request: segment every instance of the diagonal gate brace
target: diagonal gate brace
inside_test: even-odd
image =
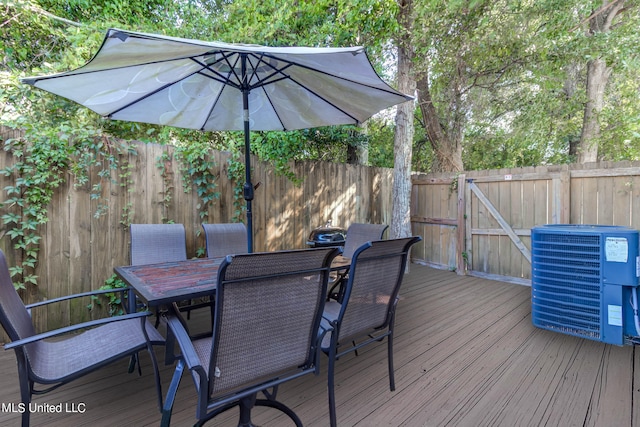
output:
[[[491,202],[473,182],[469,179],[468,184],[470,189],[489,211],[493,216],[525,258],[531,263],[531,252],[524,244],[511,227]]]

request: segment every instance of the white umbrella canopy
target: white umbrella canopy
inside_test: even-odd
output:
[[[270,131],[303,129],[330,125],[359,124],[381,110],[414,98],[396,91],[379,78],[367,57],[363,47],[336,48],[276,47],[203,41],[110,29],[96,55],[85,65],[72,71],[52,75],[24,78],[23,82],[72,100],[107,118],[192,129],[224,131],[243,130],[245,134],[246,181],[243,194],[247,203],[248,251],[253,251],[251,202],[253,195],[250,173],[249,152],[250,130]]]

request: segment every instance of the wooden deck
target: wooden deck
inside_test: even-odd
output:
[[[337,362],[337,383],[338,421],[341,426],[588,426],[640,426],[640,383],[635,382],[635,368],[640,362],[632,347],[618,347],[533,328],[530,316],[530,287],[461,276],[452,273],[414,264],[401,289],[402,298],[397,315],[395,351],[396,392],[389,392],[386,368],[386,344],[377,345]],[[33,402],[85,410],[81,413],[36,413],[32,415],[32,426],[110,426],[115,425],[156,426],[160,421],[148,355],[143,354],[143,377],[126,372],[127,361],[116,363],[47,395],[36,397]],[[306,426],[328,426],[325,366],[320,377],[308,376],[281,386],[279,398],[297,412]],[[20,414],[9,412],[9,404],[20,402],[13,351],[0,352],[0,404],[0,426],[19,425]],[[191,378],[185,374],[174,410],[173,426],[192,425],[195,419],[195,395]],[[259,409],[254,412],[254,421],[266,427],[289,425],[277,414]],[[208,424],[235,426],[236,415],[234,411]],[[163,368],[162,374],[165,390],[172,373],[171,366]]]

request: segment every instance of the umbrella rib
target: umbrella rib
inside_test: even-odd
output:
[[[398,94],[390,86],[388,90],[381,88],[369,85],[350,79],[345,78],[335,74],[323,71],[292,61],[287,61],[261,51],[259,56],[253,55],[258,60],[258,64],[262,63],[273,69],[273,73],[268,76],[249,88],[250,90],[259,87],[263,88],[264,93],[277,116],[283,128],[286,129],[277,111],[276,105],[272,101],[268,93],[264,90],[264,86],[278,82],[287,79],[294,83],[315,96],[319,99],[342,113],[353,120],[356,124],[360,124],[359,120],[347,111],[316,92],[307,86],[296,80],[284,72],[287,68],[295,66],[302,68],[340,80],[379,91],[392,94]],[[264,57],[270,58],[280,62],[286,62],[286,67],[277,68],[262,58]],[[254,65],[251,77],[255,76],[258,67]],[[270,80],[268,79],[278,74],[282,74],[281,78]]]
[[[277,108],[276,107],[272,101],[271,98],[264,88],[264,86],[263,85],[260,89],[264,92],[264,94],[272,108],[283,130],[287,130],[286,126],[282,120]]]
[[[214,102],[212,104],[207,115],[205,115],[204,123],[202,125],[199,130],[204,132],[206,124],[211,115],[218,104],[218,102],[224,90],[224,86],[223,89],[219,91]]]
[[[289,76],[289,80],[301,87],[305,90],[312,94],[322,101],[351,118],[356,124],[360,124],[360,121],[355,117],[342,108],[337,105],[326,98],[320,95],[316,92],[305,85],[290,77]],[[265,94],[277,115],[277,110],[275,105],[271,101],[271,99],[265,90]]]
[[[252,64],[252,72],[247,81],[250,82],[255,76],[258,80],[258,84],[253,85],[249,84],[248,85],[249,90],[267,85],[276,83],[280,81],[291,77],[283,72],[294,64],[289,61],[278,59],[272,56],[267,56],[263,51],[259,55],[251,54],[250,57],[256,58],[257,62],[256,64]],[[271,69],[271,73],[263,78],[256,77],[257,75],[260,64],[263,64]],[[262,59],[266,56],[280,62],[284,62],[286,65],[282,67],[278,68],[268,62]],[[273,79],[272,78],[277,75],[282,75],[282,77]]]
[[[324,97],[323,97],[308,87],[294,79],[283,71],[295,65],[312,71],[336,77],[328,73],[324,73],[312,68],[301,65],[291,61],[284,61],[262,52],[259,56],[253,55],[258,61],[256,65],[253,65],[253,70],[248,82],[256,75],[259,63],[264,64],[274,70],[270,75],[261,80],[257,84],[249,86],[249,90],[261,87],[265,95],[277,116],[284,130],[286,128],[275,105],[272,101],[270,96],[264,88],[265,86],[287,79],[306,90],[322,101],[349,117],[356,123],[360,123],[358,119],[346,111]],[[286,67],[277,68],[268,62],[263,60],[263,57],[271,58],[277,61],[286,62]],[[280,78],[269,80],[274,76],[281,75]],[[341,80],[349,81],[346,78]]]
[[[397,95],[400,94],[400,96],[404,97],[408,100],[412,98],[407,96],[398,92],[392,88],[383,80],[376,74],[379,80],[389,88],[385,89],[378,87],[366,84],[355,80],[346,78],[342,76],[336,74],[323,71],[317,69],[294,61],[284,60],[273,55],[263,52],[262,55],[263,56],[273,59],[277,61],[285,62],[290,66],[296,66],[302,68],[340,80],[356,84],[360,86],[391,94]],[[268,62],[263,62],[269,65],[273,68]]]
[[[105,115],[105,117],[109,118],[113,115],[141,101],[146,99],[155,94],[162,91],[168,87],[169,87],[192,76],[201,72],[201,70],[198,70],[186,75],[181,78],[174,81],[168,83],[153,90],[121,107]]]
[[[24,78],[25,83],[32,84],[38,81],[53,79],[64,77],[72,77],[76,76],[117,70],[131,68],[133,65],[122,65],[120,66],[106,67],[98,69],[85,71],[81,71],[84,66],[73,71],[56,74],[47,75],[29,78]],[[136,63],[134,66],[139,67],[156,64],[161,64],[188,59],[195,60],[193,56],[185,56],[183,57],[177,57],[168,59]]]
[[[194,58],[190,58],[199,65],[203,67],[203,69],[198,70],[197,73],[212,80],[216,81],[225,85],[229,85],[237,89],[241,89],[240,85],[234,82],[223,74],[213,68],[212,68],[211,64],[204,63]],[[202,72],[204,68],[214,74],[213,75]],[[233,73],[237,80],[238,77],[234,70]],[[220,62],[219,60],[215,63]]]

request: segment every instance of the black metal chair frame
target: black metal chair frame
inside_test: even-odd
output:
[[[27,331],[24,326],[17,325],[13,322],[15,314],[7,314],[0,304],[0,322],[12,341],[4,345],[5,350],[13,349],[16,355],[18,368],[21,402],[27,408],[22,414],[22,427],[28,427],[30,423],[30,416],[29,405],[33,395],[41,395],[52,391],[72,381],[111,363],[126,357],[133,357],[129,366],[129,373],[133,372],[136,361],[138,365],[138,371],[141,376],[141,369],[138,357],[138,352],[145,349],[149,351],[154,371],[159,408],[162,408],[162,394],[157,361],[153,350],[152,345],[164,345],[164,338],[153,329],[153,338],[149,336],[147,317],[151,312],[140,312],[89,321],[41,333],[36,335],[31,324]],[[97,328],[104,328],[115,322],[129,321],[133,319],[140,319],[140,326],[145,340],[138,345],[116,354],[98,361],[94,364],[60,377],[43,378],[35,373],[32,368],[28,352],[29,345],[44,340],[83,330]],[[128,292],[131,299],[134,294],[129,287],[119,289],[99,290],[65,296],[18,307],[21,301],[16,291],[15,301],[10,301],[12,310],[25,310],[29,317],[33,308],[41,307],[51,304],[78,298],[88,298],[108,293]],[[0,268],[6,271],[6,261],[3,254],[0,250]],[[43,389],[36,388],[35,384],[50,385]],[[0,275],[7,275],[0,280],[8,280],[8,272],[0,272]],[[109,342],[105,345],[115,346],[118,342]],[[13,286],[10,282],[7,286]],[[77,339],[81,338],[74,334]]]
[[[410,238],[392,239],[366,243],[356,250],[353,256],[348,278],[344,290],[344,295],[337,318],[324,318],[324,323],[331,334],[329,346],[322,344],[322,349],[328,357],[328,392],[330,416],[330,426],[335,427],[337,423],[335,396],[335,361],[348,353],[355,352],[361,348],[375,342],[380,342],[387,338],[388,352],[388,369],[390,390],[395,391],[395,380],[393,364],[393,337],[396,311],[399,290],[405,272],[409,251],[412,245],[420,241],[421,237],[408,237]],[[340,332],[343,325],[343,317],[348,308],[355,280],[358,278],[358,263],[363,261],[372,262],[379,261],[392,257],[398,257],[398,275],[395,280],[386,311],[386,319],[380,324],[372,324],[358,335],[352,335],[347,338],[348,343],[340,342]],[[402,243],[401,250],[383,251],[379,254],[371,256],[368,252],[373,247],[398,245]],[[355,340],[362,340],[357,344]],[[344,344],[343,350],[339,348]]]
[[[278,385],[310,373],[319,374],[320,343],[325,334],[318,335],[324,305],[331,262],[340,250],[336,248],[318,248],[302,250],[228,256],[219,269],[215,300],[216,304],[213,333],[210,339],[210,359],[202,360],[195,349],[192,342],[179,317],[167,315],[168,328],[167,347],[171,350],[177,341],[181,351],[180,355],[174,356],[177,360],[176,369],[165,400],[161,425],[169,427],[174,400],[185,368],[192,373],[198,395],[198,401],[196,409],[197,426],[201,426],[207,421],[236,406],[240,409],[239,426],[252,426],[251,411],[254,406],[265,406],[274,408],[284,413],[298,426],[302,426],[302,422],[292,409],[276,400]],[[299,277],[315,277],[309,284],[309,293],[313,293],[313,300],[310,295],[295,296],[296,304],[303,303],[317,308],[316,312],[305,314],[312,316],[309,329],[301,332],[306,337],[305,358],[304,363],[286,367],[283,372],[245,381],[229,390],[214,391],[219,361],[226,356],[219,353],[222,334],[226,324],[223,315],[226,311],[233,310],[233,297],[228,304],[224,298],[234,288],[264,286],[274,286],[276,291],[280,291],[279,282],[286,280],[287,275],[301,283]],[[280,271],[275,268],[250,268],[252,257],[263,257],[262,265],[275,265],[289,257]],[[257,292],[254,287],[255,297],[268,305],[271,300]],[[282,319],[276,319],[274,323],[284,323],[288,312],[285,308]],[[279,293],[277,301],[272,295],[274,307],[278,308],[282,297]],[[265,322],[263,311],[255,311],[261,323]],[[287,347],[278,347],[279,354],[285,354],[290,351]],[[304,256],[308,258],[303,266],[297,266]],[[257,398],[259,393],[265,395],[264,399]]]

